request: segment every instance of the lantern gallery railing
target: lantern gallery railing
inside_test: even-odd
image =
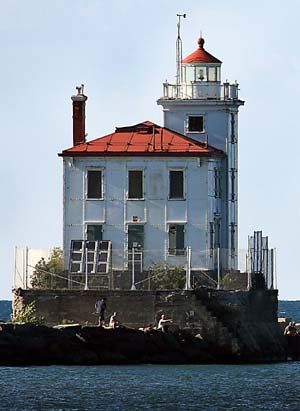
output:
[[[177,85],[166,82],[163,85],[163,99],[205,99],[228,100],[233,100],[238,99],[238,84],[222,83],[224,84],[209,82],[194,82]]]

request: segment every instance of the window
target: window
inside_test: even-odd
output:
[[[236,141],[235,136],[235,116],[232,112],[231,115],[231,142],[233,145]]]
[[[208,70],[208,81],[212,81],[213,82],[217,81],[217,67],[209,67]]]
[[[236,170],[233,168],[231,168],[231,201],[235,201],[236,197],[235,192],[235,179],[236,175],[235,174]]]
[[[102,171],[100,170],[88,170],[87,173],[87,198],[90,199],[101,199],[102,197]]]
[[[103,231],[102,229],[102,225],[98,224],[88,224],[87,227],[87,240],[90,241],[98,241],[96,240],[102,241],[102,235]]]
[[[231,247],[231,257],[234,258],[235,256],[235,223],[230,223],[230,233],[231,241],[230,239]]]
[[[168,251],[169,255],[183,255],[185,254],[184,241],[184,225],[182,224],[170,224],[169,227],[169,246]]]
[[[210,237],[209,235],[210,251],[210,255],[213,256],[214,244],[214,224],[215,223],[211,222],[209,224],[209,231]]]
[[[169,175],[169,198],[172,199],[183,199],[184,197],[184,178],[183,171],[181,170],[170,170]]]
[[[128,191],[128,198],[133,199],[142,199],[143,197],[143,171],[141,170],[129,170],[128,177],[129,184]]]
[[[193,82],[195,79],[195,68],[190,66],[186,66],[185,68],[184,66],[185,80],[187,82]]]
[[[130,251],[133,247],[135,248],[142,249],[144,245],[144,225],[137,225],[131,224],[133,225],[128,225],[128,248]]]
[[[214,186],[215,186],[214,190],[214,194],[215,198],[221,198],[221,173],[220,169],[216,168],[214,170]]]
[[[188,121],[188,131],[191,132],[203,132],[204,130],[204,120],[203,116],[189,116]]]
[[[215,248],[220,248],[221,234],[220,228],[221,230],[220,223],[220,218],[215,218],[214,221],[214,235],[215,233],[214,244]]]
[[[205,66],[201,67],[196,67],[196,77],[197,81],[207,81],[207,67],[203,67]]]
[[[219,248],[220,248],[221,242],[221,221],[220,217],[214,217],[214,222],[210,222],[209,225],[209,236],[210,252],[211,257],[213,254],[213,250]]]

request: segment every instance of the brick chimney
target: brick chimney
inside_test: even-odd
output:
[[[88,97],[84,95],[84,85],[76,87],[77,91],[77,95],[73,95],[71,98],[73,103],[73,145],[75,146],[81,144],[85,142],[85,103]]]

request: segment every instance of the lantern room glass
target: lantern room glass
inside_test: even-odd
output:
[[[184,83],[199,82],[220,82],[220,66],[200,66],[196,65],[198,66],[183,66],[182,69],[182,73],[183,81]]]
[[[196,66],[196,81],[207,81],[207,68],[204,66]]]

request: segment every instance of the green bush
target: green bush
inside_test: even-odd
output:
[[[62,288],[66,287],[67,283],[67,279],[61,277],[65,277],[63,270],[63,252],[61,248],[58,247],[54,248],[50,257],[47,261],[43,258],[35,265],[35,269],[31,281],[31,286],[34,288],[44,289],[55,288]],[[59,274],[59,277],[55,276]]]
[[[151,279],[152,286],[157,289],[184,289],[186,280],[186,275],[183,266],[172,266],[165,264],[160,263],[156,263],[147,268],[148,275]]]
[[[222,288],[229,290],[231,289],[233,284],[233,280],[230,275],[230,273],[227,274],[223,277],[221,282],[222,286]]]
[[[36,310],[35,303],[33,300],[30,304],[26,305],[23,309],[18,311],[14,317],[12,316],[11,318],[13,323],[31,324],[34,325],[41,325],[45,323],[45,319],[42,317],[38,317],[34,314],[36,314]]]

